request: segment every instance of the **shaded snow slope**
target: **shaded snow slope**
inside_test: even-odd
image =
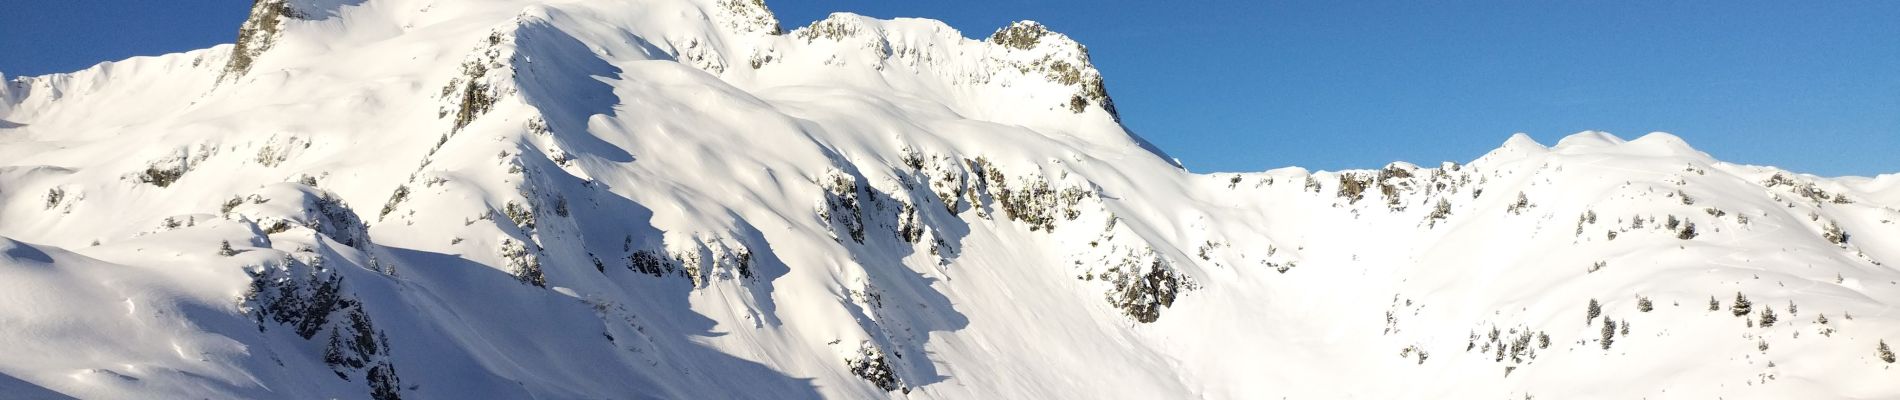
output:
[[[259,0],[234,46],[107,63],[74,73],[8,79],[0,97],[0,340],[0,390],[88,398],[880,398],[1525,398],[1876,398],[1900,395],[1882,344],[1900,332],[1888,310],[1899,301],[1900,183],[1892,176],[1832,179],[1718,161],[1663,132],[1627,141],[1604,132],[1581,132],[1548,147],[1520,134],[1471,164],[1392,165],[1376,170],[1190,174],[1121,126],[1105,84],[1082,45],[1035,22],[1017,22],[978,41],[937,21],[835,14],[802,27],[782,25],[761,2],[745,0],[550,1]]]

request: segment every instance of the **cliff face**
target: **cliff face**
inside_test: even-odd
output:
[[[651,0],[624,2],[259,0],[233,46],[103,64],[85,71],[9,80],[0,124],[0,294],[0,341],[17,350],[0,361],[0,388],[92,398],[781,398],[901,396],[939,398],[1604,397],[1879,397],[1900,394],[1878,347],[1894,329],[1891,261],[1900,256],[1894,179],[1830,179],[1718,161],[1663,133],[1630,140],[1588,131],[1548,147],[1520,135],[1471,164],[1391,165],[1372,170],[1194,174],[1181,170],[1125,129],[1084,46],[1035,22],[1017,22],[977,41],[937,21],[837,14],[786,32],[764,3],[748,0]]]
[[[283,26],[286,22],[304,18],[298,11],[290,7],[289,0],[254,0],[250,15],[240,27],[235,46],[219,79],[234,79],[247,73],[257,58],[272,47],[282,33]]]

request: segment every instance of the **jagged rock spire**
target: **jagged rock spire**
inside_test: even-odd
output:
[[[250,15],[240,27],[236,43],[228,62],[220,77],[220,81],[240,77],[247,73],[258,57],[273,46],[281,33],[283,23],[289,19],[301,19],[303,15],[289,5],[288,0],[254,0]]]

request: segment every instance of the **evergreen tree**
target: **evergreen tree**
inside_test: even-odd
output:
[[[1731,311],[1733,315],[1738,317],[1748,315],[1752,310],[1752,305],[1744,295],[1738,292],[1734,303],[1731,307]]]
[[[1616,322],[1612,319],[1606,317],[1600,333],[1600,341],[1602,349],[1607,350],[1611,348],[1616,332]]]
[[[343,354],[343,347],[340,338],[335,329],[329,329],[328,342],[325,349],[324,356],[325,363],[331,367],[338,377],[347,381],[349,378],[344,369],[348,363],[348,357]]]
[[[369,369],[365,376],[371,390],[371,397],[376,400],[400,400],[400,380],[390,363],[384,362]]]

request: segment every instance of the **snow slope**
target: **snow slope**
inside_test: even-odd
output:
[[[107,63],[72,73],[9,79],[0,91],[0,315],[0,390],[23,397],[138,398],[1640,398],[1880,398],[1900,396],[1883,339],[1899,337],[1900,272],[1883,264],[1900,260],[1900,178],[1826,178],[1718,161],[1663,132],[1631,140],[1585,131],[1548,148],[1520,134],[1472,163],[1330,172],[1189,173],[1124,128],[1085,47],[1034,22],[1017,22],[977,41],[937,21],[836,15],[788,31],[758,0],[543,1],[259,0],[234,45]]]

